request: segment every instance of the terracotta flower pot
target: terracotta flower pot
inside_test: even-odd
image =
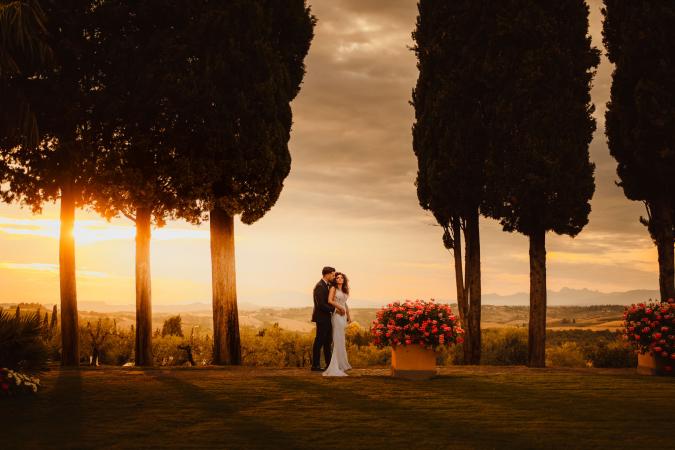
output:
[[[637,373],[645,375],[656,375],[656,359],[652,353],[648,353],[642,354],[643,353],[638,353]]]
[[[436,352],[432,349],[428,349],[419,345],[405,345],[401,346],[396,346],[392,347],[392,376],[409,379],[428,379],[432,377],[436,374]]]
[[[637,373],[645,375],[654,375],[675,376],[675,372],[672,368],[675,364],[669,364],[669,361],[665,360],[662,358],[658,358],[651,353],[643,354],[638,353],[638,360]],[[670,371],[665,368],[668,366],[672,367]]]

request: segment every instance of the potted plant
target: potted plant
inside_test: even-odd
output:
[[[665,302],[654,302],[634,304],[626,308],[624,315],[624,320],[626,338],[638,353],[638,373],[647,374],[659,374],[672,375],[675,364],[675,302],[672,298]]]
[[[391,303],[377,312],[376,319],[372,322],[371,332],[374,344],[380,348],[392,346],[392,375],[412,379],[423,379],[432,377],[436,372],[436,356],[435,351],[439,346],[452,345],[463,342],[463,330],[460,325],[458,318],[454,315],[449,305],[439,304],[434,301],[415,300]]]

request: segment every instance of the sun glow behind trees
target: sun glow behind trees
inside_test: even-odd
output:
[[[73,230],[73,235],[78,245],[86,245],[106,241],[121,240],[132,241],[136,234],[135,226],[112,224],[103,220],[81,220],[76,223]],[[14,219],[0,216],[0,233],[12,235],[50,237],[48,238],[58,238],[60,230],[60,221],[49,219]],[[209,240],[208,230],[194,228],[190,229],[170,227],[156,229],[153,233],[153,239],[163,241],[182,239],[197,240]]]

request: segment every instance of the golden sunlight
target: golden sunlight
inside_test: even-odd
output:
[[[135,236],[135,227],[131,225],[122,225],[114,224],[101,220],[80,220],[76,222],[73,232],[77,245],[85,245],[104,241],[123,240],[133,240]],[[60,228],[59,221],[55,219],[19,219],[4,217],[0,217],[0,233],[14,235],[50,237],[58,240]],[[196,240],[209,239],[208,230],[168,227],[153,230],[153,239],[163,241],[185,239]]]

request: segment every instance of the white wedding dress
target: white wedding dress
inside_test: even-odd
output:
[[[347,376],[346,371],[352,368],[348,361],[346,349],[345,332],[347,324],[347,316],[334,312],[332,315],[333,349],[330,364],[323,373],[323,376]],[[349,296],[340,290],[336,290],[335,297],[335,301],[341,306],[346,309],[346,303]]]

